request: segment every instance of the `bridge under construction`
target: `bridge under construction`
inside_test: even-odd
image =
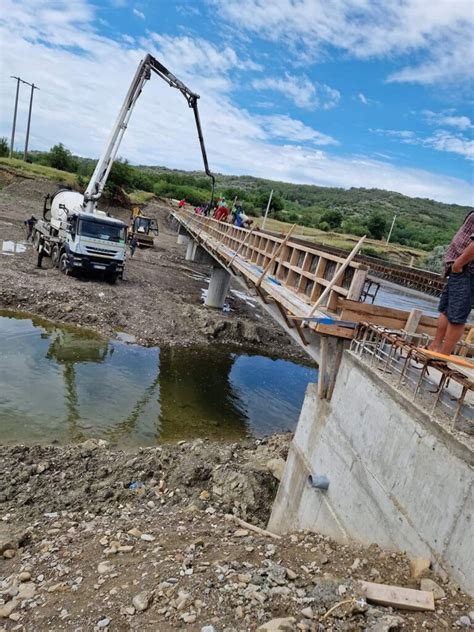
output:
[[[472,393],[474,386],[473,344],[469,326],[453,357],[434,357],[426,348],[436,329],[436,319],[415,308],[409,312],[360,302],[369,267],[356,258],[357,247],[348,257],[321,249],[310,243],[291,239],[291,229],[285,237],[237,227],[178,208],[170,213],[178,232],[178,242],[186,246],[186,258],[212,267],[205,305],[218,308],[223,306],[232,276],[245,286],[265,311],[319,364],[318,384],[309,385],[268,527],[277,534],[302,529],[316,530],[343,542],[353,539],[367,544],[376,542],[382,547],[407,551],[411,556],[428,558],[435,568],[447,570],[470,594],[474,592],[474,575],[469,552],[474,535],[472,519],[474,451]]]

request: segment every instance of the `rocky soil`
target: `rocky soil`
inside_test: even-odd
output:
[[[14,176],[0,167],[0,185],[4,186],[0,193],[0,308],[25,311],[60,322],[88,327],[106,335],[113,335],[118,329],[133,335],[139,343],[147,345],[197,345],[218,342],[237,345],[258,347],[262,352],[288,357],[298,357],[303,354],[278,327],[256,307],[238,284],[231,286],[228,302],[230,310],[225,312],[204,307],[201,300],[202,290],[207,287],[208,267],[184,261],[185,248],[176,244],[176,234],[168,224],[169,207],[164,203],[153,202],[146,207],[146,213],[158,220],[160,234],[155,239],[155,249],[138,249],[133,259],[128,258],[124,280],[112,286],[98,279],[65,277],[56,269],[52,269],[48,257],[43,260],[43,269],[36,269],[36,253],[29,243],[24,253],[10,255],[2,254],[2,240],[25,242],[23,221],[32,214],[41,218],[44,196],[56,190],[57,186],[52,182],[34,178]],[[128,222],[129,211],[122,208],[107,208],[112,215]]]
[[[394,630],[454,630],[469,626],[474,616],[472,604],[447,577],[437,577],[422,564],[417,570],[403,554],[385,552],[375,545],[368,548],[336,544],[325,536],[303,532],[277,538],[260,534],[234,520],[236,516],[256,525],[265,526],[278,482],[270,470],[277,473],[288,451],[289,434],[263,440],[228,445],[197,441],[144,449],[132,454],[110,450],[103,442],[90,440],[75,447],[0,447],[0,631],[29,631],[147,630],[161,632],[184,630],[203,632],[364,630],[371,632]],[[436,612],[402,612],[365,603],[357,579],[417,588],[422,586],[436,592]]]

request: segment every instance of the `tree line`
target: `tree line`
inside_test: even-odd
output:
[[[264,213],[272,188],[273,193],[269,216],[279,220],[332,232],[359,235],[367,234],[374,239],[386,239],[394,217],[396,217],[390,242],[426,250],[449,243],[469,209],[455,204],[446,204],[423,198],[411,198],[396,192],[375,189],[353,188],[347,189],[288,183],[247,176],[230,176],[216,174],[216,195],[225,197],[231,204],[235,197],[248,213],[259,216]],[[158,196],[182,199],[195,206],[207,203],[210,198],[210,179],[201,172],[186,172],[163,167],[133,166],[126,160],[119,159],[114,162],[107,184],[107,191],[112,198],[120,188],[129,193],[135,190],[151,192]],[[79,185],[85,188],[97,161],[73,155],[62,143],[58,143],[47,152],[30,152],[29,160],[76,174]],[[8,155],[8,144],[6,139],[0,139],[0,155]]]

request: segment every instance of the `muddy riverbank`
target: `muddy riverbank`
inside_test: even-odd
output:
[[[217,341],[222,343],[257,348],[265,353],[288,357],[302,357],[302,352],[245,294],[239,284],[234,283],[228,298],[229,312],[203,307],[201,300],[202,292],[207,286],[208,267],[184,261],[185,248],[176,244],[176,234],[168,224],[169,209],[164,203],[152,202],[146,208],[147,215],[157,218],[160,230],[153,249],[138,249],[133,259],[128,258],[124,279],[113,286],[99,280],[65,277],[56,269],[52,269],[48,259],[43,259],[44,269],[36,269],[36,253],[28,243],[25,251],[12,253],[10,244],[0,257],[0,308],[22,310],[63,323],[68,323],[88,327],[109,337],[119,330],[132,334],[140,344],[179,346],[213,344]],[[25,237],[23,220],[33,214],[37,217],[41,216],[44,195],[57,189],[51,181],[10,176],[0,193],[0,240],[23,244]],[[121,208],[106,209],[124,221],[128,221],[129,211]]]

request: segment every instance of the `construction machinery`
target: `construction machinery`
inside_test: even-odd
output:
[[[128,229],[128,236],[129,240],[134,236],[137,240],[139,247],[154,247],[154,235],[158,235],[159,231],[157,222],[155,219],[145,216],[141,209],[133,206]]]
[[[98,210],[97,205],[102,195],[111,169],[134,107],[146,81],[150,79],[153,72],[182,93],[193,112],[204,164],[205,172],[211,179],[211,204],[213,200],[215,180],[209,169],[197,104],[199,96],[193,92],[154,57],[148,54],[139,64],[105,148],[97,164],[84,194],[67,189],[62,189],[51,195],[46,196],[43,213],[43,218],[37,221],[33,229],[33,242],[38,252],[51,257],[54,265],[59,267],[63,273],[92,271],[100,274],[112,283],[122,276],[125,262],[127,225],[120,220],[111,217],[105,212]]]

